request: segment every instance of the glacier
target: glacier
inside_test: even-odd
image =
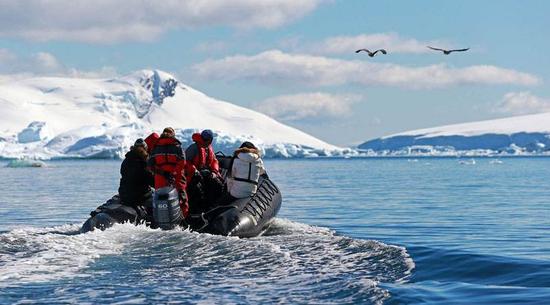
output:
[[[450,125],[409,131],[367,141],[357,147],[361,150],[380,156],[491,156],[495,155],[506,156],[539,155],[550,155],[550,113],[538,113],[540,114],[525,115],[499,119]]]
[[[182,83],[168,73],[157,70],[141,70],[122,77],[107,79],[96,79],[53,77],[38,77],[1,82],[0,87],[0,157],[6,159],[112,158],[121,158],[137,138],[146,136],[154,131],[159,132],[166,126],[175,127],[178,139],[186,146],[191,144],[191,134],[204,129],[212,129],[216,136],[213,149],[229,154],[244,141],[252,141],[263,151],[266,158],[288,158],[354,156],[361,155],[356,149],[342,148],[329,144],[295,128],[283,124],[264,114],[210,97]]]

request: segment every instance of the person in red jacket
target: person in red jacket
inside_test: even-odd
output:
[[[193,211],[198,212],[206,210],[211,206],[222,193],[223,189],[223,182],[219,170],[219,165],[212,147],[212,143],[214,138],[214,134],[211,130],[207,129],[199,133],[194,133],[192,136],[193,143],[186,149],[186,165],[187,181],[189,181],[188,190]]]
[[[215,175],[219,176],[219,165],[214,153],[212,146],[214,136],[212,130],[207,129],[199,133],[194,133],[192,136],[193,143],[186,149],[185,154],[186,152],[187,170],[188,178],[190,178],[198,171],[205,170],[205,169],[210,171]]]
[[[147,152],[149,156],[155,147],[157,142],[160,137],[156,132],[154,132],[148,136],[144,141],[145,142],[147,147]]]
[[[173,186],[178,190],[180,197],[180,204],[183,212],[183,216],[187,218],[189,211],[189,207],[187,201],[185,167],[186,166],[185,155],[180,142],[175,137],[175,132],[173,128],[167,126],[156,142],[148,160],[148,164],[154,174],[154,187],[157,189],[168,186]],[[154,138],[153,134],[148,137]]]

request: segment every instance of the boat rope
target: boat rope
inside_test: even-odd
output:
[[[246,211],[251,215],[256,218],[262,218],[265,211],[271,206],[271,202],[275,194],[279,192],[277,188],[273,183],[268,180],[264,180],[258,189],[256,193],[251,199],[247,205],[240,211],[242,212]]]

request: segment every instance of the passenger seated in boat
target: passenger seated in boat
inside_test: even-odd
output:
[[[154,184],[155,190],[169,186],[175,187],[178,192],[181,209],[184,217],[188,216],[189,208],[186,192],[185,162],[185,155],[180,141],[176,139],[174,129],[170,127],[166,127],[160,137],[157,141],[148,161],[148,165],[154,173]]]
[[[194,175],[196,171],[207,169],[215,176],[220,176],[219,171],[219,164],[216,158],[212,147],[212,143],[214,139],[214,135],[212,131],[207,129],[199,133],[194,133],[192,136],[193,143],[185,150],[186,160],[187,177],[190,178]]]
[[[256,193],[258,185],[259,177],[266,174],[265,168],[262,160],[260,150],[252,143],[247,141],[242,143],[240,147],[234,152],[231,170],[227,178],[227,190],[218,202],[219,205],[225,205],[237,199],[251,197]]]
[[[192,140],[195,142],[187,148],[185,153],[186,157],[186,171],[188,183],[187,191],[189,198],[191,213],[198,213],[209,209],[213,203],[219,199],[223,191],[223,180],[219,171],[219,164],[212,147],[212,143],[214,139],[214,135],[211,130],[207,129],[199,133],[192,134]]]
[[[151,187],[154,185],[153,173],[148,170],[147,165],[148,154],[147,151],[147,145],[144,140],[140,138],[134,144],[126,154],[121,166],[120,172],[121,176],[120,183],[118,191],[120,199],[120,203],[135,208],[139,206],[144,206],[151,209],[152,191]]]

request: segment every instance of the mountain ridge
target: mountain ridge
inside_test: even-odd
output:
[[[492,155],[496,154],[507,155],[521,155],[532,154],[541,155],[550,154],[550,112],[535,114],[457,124],[445,125],[436,127],[412,130],[394,134],[367,141],[359,145],[359,149],[371,151],[376,154],[389,155]]]
[[[159,70],[140,70],[125,76],[111,79],[47,77],[36,77],[0,83],[0,106],[3,110],[0,116],[0,157],[7,158],[31,157],[44,159],[53,158],[120,158],[137,137],[143,137],[153,131],[158,132],[168,125],[174,127],[182,143],[189,144],[191,133],[208,128],[216,133],[215,149],[229,153],[244,140],[251,140],[264,150],[266,157],[304,157],[349,155],[357,152],[329,144],[295,128],[283,124],[264,114],[220,100],[215,99],[180,82],[170,74]]]

